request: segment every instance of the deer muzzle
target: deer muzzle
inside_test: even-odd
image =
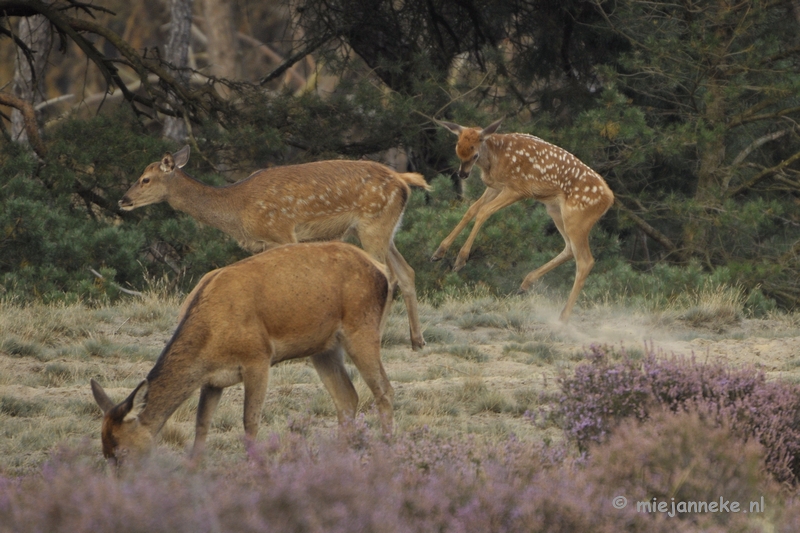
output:
[[[471,161],[469,162],[461,164],[458,171],[458,175],[460,179],[467,179],[471,171],[472,166],[473,166]]]
[[[123,198],[118,201],[118,204],[121,209],[125,211],[132,210],[134,207],[132,200],[129,197],[125,196]]]

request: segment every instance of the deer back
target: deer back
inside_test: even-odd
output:
[[[613,198],[610,189],[602,177],[568,151],[533,136],[524,134],[493,135],[486,143],[492,160],[487,173],[494,179],[503,179],[509,185],[532,197],[546,201],[550,198],[561,196],[565,198],[568,205],[583,208],[607,202]]]
[[[122,209],[126,210],[167,200],[172,207],[185,213],[232,236],[243,248],[256,252],[277,245],[300,241],[338,240],[349,231],[365,224],[390,226],[389,235],[399,221],[410,194],[409,185],[427,187],[421,176],[413,173],[400,174],[377,162],[336,160],[277,167],[257,171],[239,182],[223,187],[211,187],[196,180],[181,170],[188,159],[188,146],[173,156],[167,152],[162,160],[150,165],[119,202]]]
[[[241,186],[249,191],[248,197],[252,199],[246,207],[243,215],[246,230],[255,237],[267,239],[285,231],[290,227],[296,229],[298,240],[327,240],[340,237],[350,228],[365,220],[386,219],[397,221],[405,208],[410,192],[408,184],[389,168],[377,163],[366,161],[321,161],[313,163],[272,168],[258,171],[241,182]]]

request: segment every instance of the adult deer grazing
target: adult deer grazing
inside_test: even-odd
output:
[[[433,261],[440,260],[467,224],[474,218],[475,223],[454,264],[454,270],[458,271],[465,265],[475,238],[481,226],[493,213],[524,198],[533,198],[543,203],[566,243],[564,250],[549,262],[527,275],[521,284],[520,292],[527,291],[534,282],[546,273],[574,257],[576,261],[576,275],[573,287],[560,317],[561,322],[567,322],[588,274],[595,264],[589,245],[589,232],[613,203],[614,195],[602,177],[567,151],[533,136],[524,134],[495,134],[502,120],[498,120],[485,128],[466,128],[450,122],[437,122],[458,136],[456,152],[460,160],[459,177],[466,179],[475,163],[482,170],[481,177],[487,188],[483,195],[469,207],[463,218],[442,242],[432,257]]]
[[[388,167],[375,162],[338,160],[286,166],[258,170],[245,179],[231,185],[217,188],[203,184],[181,170],[189,160],[190,148],[186,146],[173,155],[167,152],[160,162],[151,163],[118,203],[125,210],[165,201],[174,208],[230,235],[246,250],[259,252],[281,244],[339,239],[354,232],[365,250],[378,261],[388,265],[392,285],[397,282],[401,290],[408,313],[412,348],[416,350],[425,345],[420,322],[414,282],[415,272],[396,249],[393,239],[408,200],[411,186],[429,188],[422,176],[416,173],[397,173]]]
[[[123,402],[115,405],[96,381],[91,381],[92,394],[104,413],[101,436],[104,456],[116,462],[128,455],[139,456],[152,448],[155,438],[171,414],[200,387],[200,391],[192,458],[201,456],[212,416],[226,387],[242,382],[244,386],[244,426],[246,438],[256,438],[271,365],[293,358],[309,357],[336,405],[340,425],[354,419],[359,399],[342,360],[345,350],[374,395],[384,435],[391,435],[393,390],[380,360],[381,329],[391,298],[386,269],[360,249],[346,243],[307,243],[282,246],[206,274],[185,300],[176,330],[149,374]]]

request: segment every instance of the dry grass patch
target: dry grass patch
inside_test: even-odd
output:
[[[420,313],[428,345],[420,352],[411,351],[405,309],[399,299],[392,307],[383,340],[382,358],[395,390],[396,431],[401,434],[428,426],[435,434],[473,439],[477,442],[498,442],[514,433],[518,438],[552,442],[562,438],[551,420],[534,425],[525,413],[547,412],[556,400],[557,375],[572,370],[591,344],[597,342],[628,346],[628,358],[638,356],[643,339],[709,336],[709,324],[724,323],[726,332],[712,334],[718,338],[734,339],[748,335],[742,324],[757,328],[752,321],[731,319],[741,301],[732,293],[707,291],[656,313],[601,305],[577,310],[569,325],[556,322],[561,303],[537,294],[497,298],[480,291],[465,298],[448,297],[436,303],[420,301]],[[176,326],[180,298],[150,295],[111,306],[91,307],[78,305],[24,306],[0,302],[0,475],[16,475],[33,470],[63,442],[93,447],[100,462],[100,412],[91,396],[88,381],[92,376],[103,384],[114,400],[122,400],[146,375]],[[290,433],[335,435],[337,424],[334,404],[308,360],[295,360],[272,367],[259,439]],[[232,461],[243,456],[242,386],[225,389],[208,440],[208,462]],[[169,457],[180,458],[193,441],[197,394],[177,411],[162,433],[161,448]],[[360,398],[359,411],[372,429],[378,426],[371,393],[350,362],[346,365]],[[775,315],[764,321],[763,336],[780,337],[776,331],[800,331],[800,318]],[[789,377],[800,373],[796,357],[781,359],[781,370]],[[716,319],[693,321],[694,308],[716,309]]]

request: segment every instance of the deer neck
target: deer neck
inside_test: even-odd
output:
[[[493,144],[493,136],[489,136],[485,141],[480,144],[479,151],[479,155],[476,164],[481,170],[484,176],[489,176],[494,162],[495,152]],[[489,146],[491,142],[493,146]]]
[[[139,417],[140,423],[150,431],[153,436],[157,435],[171,415],[194,393],[201,384],[201,378],[198,374],[196,364],[193,364],[191,355],[199,348],[196,342],[192,342],[192,334],[185,337],[180,333],[182,329],[180,325],[173,338],[168,344],[147,377],[148,383],[147,402]],[[186,346],[192,343],[196,346]],[[190,339],[188,343],[184,338]]]
[[[207,185],[176,169],[174,174],[169,183],[169,194],[167,200],[172,208],[188,214],[199,221],[228,233],[239,227],[239,210],[230,208],[235,202],[234,198],[238,193],[236,185],[225,187],[215,187]]]

